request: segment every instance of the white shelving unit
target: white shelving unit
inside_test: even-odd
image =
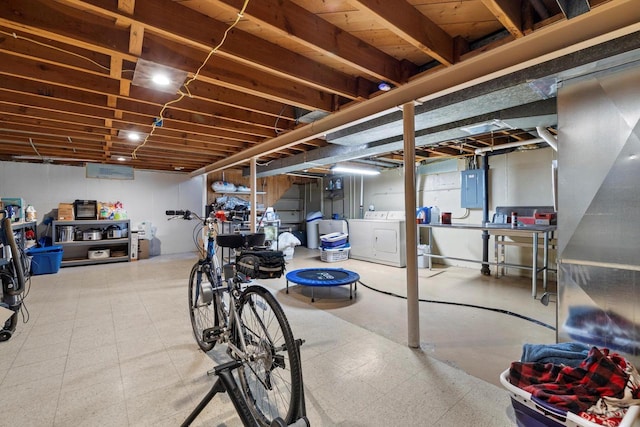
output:
[[[117,262],[130,262],[131,238],[130,220],[77,220],[75,221],[53,221],[52,226],[52,234],[55,245],[61,245],[63,249],[62,267],[68,266],[87,265]],[[100,240],[87,240],[59,241],[58,229],[63,226],[72,226],[80,232],[95,229],[99,229],[105,232],[111,226],[118,226],[122,229],[127,229],[127,237],[111,239],[104,238]],[[125,254],[121,256],[111,256],[107,258],[95,259],[88,259],[88,251],[95,248],[109,249],[112,251],[125,248]]]

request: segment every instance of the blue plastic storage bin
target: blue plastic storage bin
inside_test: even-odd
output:
[[[31,259],[31,275],[51,274],[59,272],[63,255],[63,248],[59,245],[47,246],[49,247],[31,248],[26,251],[26,253]]]
[[[342,246],[346,243],[348,238],[348,234],[339,232],[332,233],[320,236],[321,244],[321,248],[333,248]]]

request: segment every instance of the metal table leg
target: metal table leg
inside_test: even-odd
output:
[[[537,295],[537,285],[538,263],[537,257],[538,255],[538,233],[533,233],[533,249],[532,272],[532,295],[535,299]]]
[[[543,258],[543,269],[544,267],[543,274],[543,289],[546,293],[547,289],[548,279],[548,256],[549,236],[549,232],[545,232],[544,235]]]

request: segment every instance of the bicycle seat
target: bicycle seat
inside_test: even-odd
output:
[[[245,236],[238,234],[218,234],[216,237],[216,242],[218,246],[225,248],[230,248],[235,249],[242,248],[245,244]]]

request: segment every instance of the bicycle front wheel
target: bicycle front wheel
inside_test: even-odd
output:
[[[191,324],[195,339],[199,347],[205,352],[209,351],[215,346],[215,341],[211,342],[204,341],[204,330],[218,326],[217,300],[212,291],[213,287],[205,271],[206,265],[201,265],[197,262],[192,269],[190,274],[189,285],[189,307]]]
[[[240,383],[250,408],[261,426],[269,426],[274,418],[281,417],[288,425],[294,422],[299,410],[301,381],[301,368],[299,356],[290,326],[280,305],[270,292],[259,286],[250,286],[241,294],[239,313],[248,354],[251,360],[244,364],[239,370]]]

